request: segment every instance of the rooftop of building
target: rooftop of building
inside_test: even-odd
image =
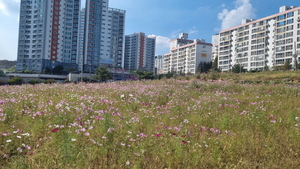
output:
[[[292,8],[288,10],[283,11],[276,14],[271,15],[260,19],[254,20],[252,18],[252,21],[248,22],[244,24],[243,24],[230,28],[220,31],[220,33],[221,33],[237,29],[241,27],[242,27],[253,24],[254,23],[255,23],[266,20],[271,19],[284,14],[295,11],[300,10],[300,7],[292,6],[291,6]],[[287,6],[283,6],[279,8],[285,7]]]

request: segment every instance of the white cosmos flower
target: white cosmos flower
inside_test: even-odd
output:
[[[25,134],[20,134],[24,136],[29,136],[31,134],[27,133],[23,133]]]

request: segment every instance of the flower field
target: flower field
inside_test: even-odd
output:
[[[298,85],[256,83],[246,84],[229,81],[202,81],[195,79],[187,80],[166,79],[149,81],[133,81],[91,84],[86,83],[74,84],[48,84],[13,86],[0,86],[0,168],[137,168],[161,169],[188,168],[244,168],[300,168],[300,89]]]

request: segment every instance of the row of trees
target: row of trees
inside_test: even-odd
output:
[[[293,67],[291,63],[292,62],[287,61],[283,64],[285,65],[279,66],[274,66],[273,69],[275,71],[288,71],[292,69]],[[241,64],[237,64],[233,66],[231,70],[234,73],[242,73],[247,71]],[[263,68],[263,71],[270,71],[270,68],[267,66],[266,66]],[[255,69],[257,70],[251,70],[251,72],[255,72],[262,71],[262,70]],[[300,69],[300,64],[297,64],[297,69]]]

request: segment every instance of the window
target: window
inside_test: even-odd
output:
[[[288,21],[287,19],[287,24],[289,24],[293,23],[293,19],[289,19]]]
[[[285,15],[281,15],[277,17],[277,21],[279,21],[285,19]]]
[[[291,12],[287,14],[287,18],[292,17],[295,15],[293,14],[295,13]]]

